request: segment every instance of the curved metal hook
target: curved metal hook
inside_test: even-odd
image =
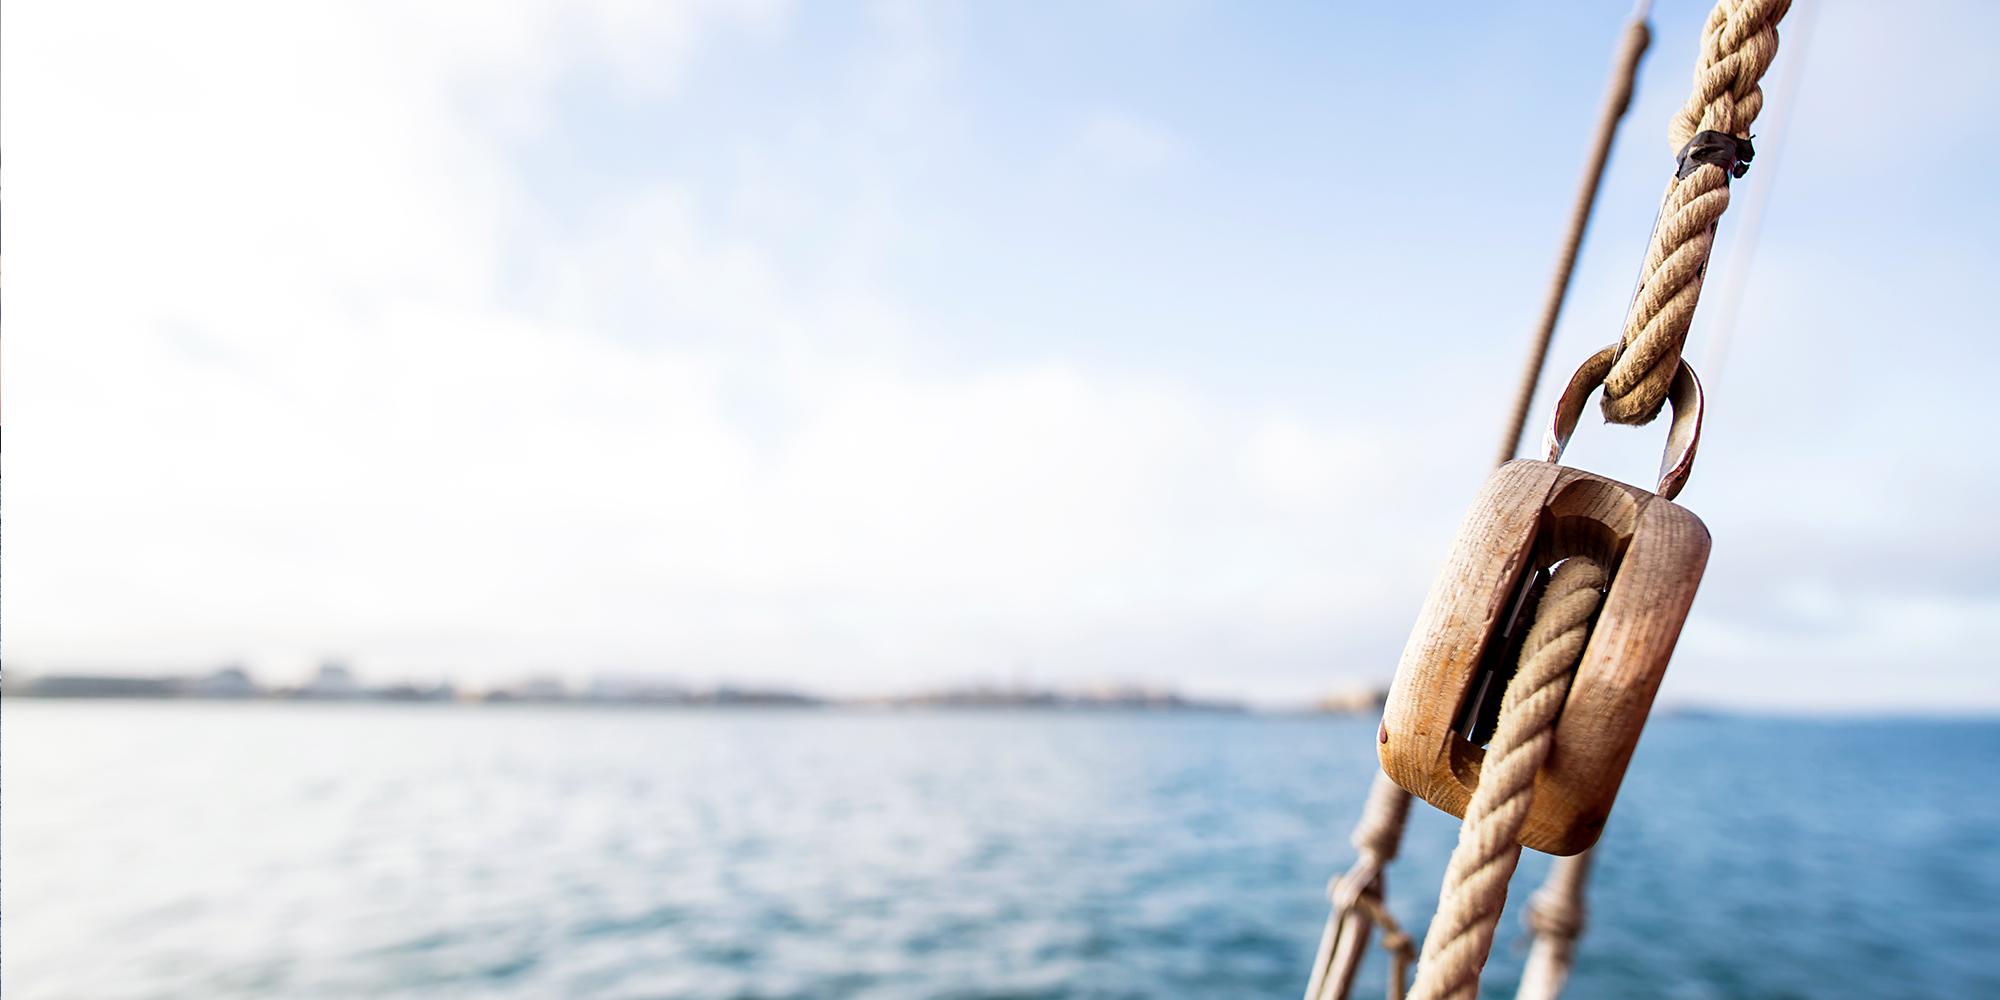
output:
[[[1670,500],[1678,495],[1690,474],[1700,437],[1704,396],[1699,380],[1690,366],[1682,359],[1668,391],[1673,417],[1662,461],[1656,494]],[[1619,353],[1620,347],[1614,344],[1590,356],[1575,373],[1561,394],[1545,440],[1546,461],[1555,463],[1559,461],[1576,427],[1588,397],[1603,383]]]

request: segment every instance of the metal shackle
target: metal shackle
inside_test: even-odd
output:
[[[1700,381],[1685,360],[1681,360],[1669,389],[1669,401],[1673,416],[1660,468],[1656,495],[1671,500],[1679,494],[1690,474],[1700,437],[1704,397]],[[1621,346],[1613,345],[1590,356],[1575,372],[1559,398],[1545,441],[1545,461],[1558,463],[1576,428],[1585,404],[1592,392],[1602,385],[1618,356]]]

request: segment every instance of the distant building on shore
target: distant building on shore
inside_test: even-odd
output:
[[[1357,686],[1332,692],[1319,699],[1314,705],[1314,710],[1322,713],[1333,714],[1379,715],[1386,704],[1388,691],[1384,688],[1375,686]]]
[[[410,683],[401,683],[366,689],[366,697],[374,700],[400,702],[449,702],[457,699],[457,689],[449,681],[427,686]]]
[[[535,702],[542,703],[570,701],[573,694],[562,678],[552,675],[537,675],[526,679],[514,686],[489,688],[483,695],[483,700],[490,702]]]
[[[609,674],[592,677],[582,696],[592,702],[628,704],[683,705],[691,703],[693,695],[690,689],[680,682],[638,675],[620,675]]]
[[[365,692],[359,682],[345,663],[331,660],[322,663],[314,677],[296,692],[300,697],[318,699],[352,699],[362,697]]]
[[[999,687],[987,685],[975,685],[883,700],[882,704],[910,707],[1161,710],[1215,711],[1232,712],[1244,709],[1239,703],[1210,699],[1190,698],[1170,689],[1135,685],[1105,685],[1068,691],[1018,686]]]
[[[724,686],[696,695],[693,703],[735,706],[809,707],[824,704],[823,698],[799,692],[781,689],[761,688],[744,688]]]
[[[243,667],[231,665],[185,683],[185,694],[190,697],[231,699],[256,697],[264,693]]]

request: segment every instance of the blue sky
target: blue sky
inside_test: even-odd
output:
[[[1436,19],[1384,6],[1187,3],[635,4],[45,5],[16,11],[6,44],[10,455],[7,656],[16,669],[178,670],[238,659],[277,679],[339,654],[378,678],[450,674],[478,685],[538,673],[643,672],[862,692],[976,680],[1141,681],[1277,702],[1388,676],[1431,574],[1489,460],[1625,15],[1618,5],[1494,4]],[[1990,190],[2000,99],[1993,6],[1830,3],[1793,12],[1751,174],[1739,187],[1689,351],[1712,391],[1701,463],[1682,501],[1710,524],[1716,553],[1664,697],[1778,708],[1961,710],[2000,708],[2000,533],[1987,513],[2000,489],[1985,412],[1997,356],[1983,294],[2000,254],[2000,202]],[[1665,121],[1687,91],[1704,3],[1657,3],[1650,50],[1550,362],[1556,377],[1615,334],[1670,160]],[[1708,337],[1749,193],[1775,183],[1727,352]],[[1571,462],[1643,483],[1664,431],[1584,426]]]

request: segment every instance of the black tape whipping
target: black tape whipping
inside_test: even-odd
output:
[[[1755,153],[1751,139],[1713,130],[1705,130],[1695,134],[1676,154],[1677,168],[1676,177],[1684,179],[1700,165],[1713,165],[1722,168],[1729,177],[1739,178],[1744,176]]]

